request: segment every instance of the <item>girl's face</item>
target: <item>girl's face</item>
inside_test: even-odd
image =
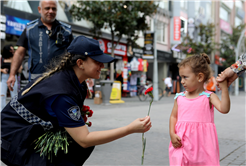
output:
[[[88,57],[86,61],[83,62],[84,74],[85,74],[87,78],[92,78],[99,79],[100,77],[101,69],[104,68],[104,64],[100,62],[98,62],[94,60],[89,57]]]
[[[179,74],[181,77],[181,83],[184,87],[186,91],[191,92],[197,89],[199,85],[200,81],[199,83],[198,78],[196,75],[192,70],[190,66],[186,65],[187,66],[183,66],[179,68]]]

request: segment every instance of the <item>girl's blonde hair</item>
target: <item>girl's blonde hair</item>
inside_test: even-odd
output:
[[[50,77],[51,76],[55,73],[60,71],[63,70],[71,68],[76,65],[76,62],[78,59],[87,60],[87,56],[74,54],[70,54],[69,52],[58,58],[53,58],[55,59],[51,60],[51,63],[47,69],[47,71],[40,77],[28,88],[22,92],[22,95],[26,94],[31,89],[40,82],[46,78]],[[92,95],[90,91],[88,90],[88,86],[87,89],[89,93],[90,98]]]
[[[191,67],[192,71],[197,75],[197,74],[202,73],[204,74],[204,82],[208,81],[211,76],[211,67],[209,66],[210,62],[210,60],[207,54],[203,53],[202,52],[199,56],[198,54],[188,57],[179,63],[178,66],[179,68],[187,65]]]

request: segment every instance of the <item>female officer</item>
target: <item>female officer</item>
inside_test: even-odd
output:
[[[90,155],[96,145],[107,143],[133,133],[143,133],[149,130],[151,126],[151,122],[149,117],[141,118],[137,119],[128,125],[120,128],[104,131],[89,132],[81,116],[80,111],[83,105],[87,92],[85,80],[89,78],[99,79],[101,69],[104,67],[103,63],[109,63],[114,61],[114,58],[104,54],[100,48],[98,41],[81,36],[73,40],[67,50],[68,53],[64,55],[58,64],[53,66],[53,68],[31,82],[14,98],[10,102],[3,110],[1,114],[1,160],[8,165],[21,165],[30,166],[59,165],[68,165],[81,166]],[[57,157],[51,162],[45,157],[41,157],[34,150],[33,141],[39,137],[47,131],[56,131],[61,128],[65,128],[74,142],[69,143],[67,154],[57,152]]]

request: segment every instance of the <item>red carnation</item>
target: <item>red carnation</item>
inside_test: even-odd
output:
[[[145,92],[145,95],[153,90],[153,87],[148,88]]]
[[[88,126],[89,127],[91,127],[92,123],[93,122],[88,121],[90,122],[86,123]]]
[[[86,113],[88,113],[88,117],[91,117],[93,115],[93,111],[91,110],[90,110]]]
[[[87,119],[86,115],[82,115],[82,117],[85,123],[86,121],[87,123]]]
[[[86,111],[90,110],[90,107],[85,105],[84,105],[82,109],[82,112],[88,112]]]

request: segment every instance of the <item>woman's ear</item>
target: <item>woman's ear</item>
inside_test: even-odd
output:
[[[205,77],[204,74],[205,73],[198,73],[197,78],[198,82],[203,82]]]
[[[82,59],[78,59],[76,62],[77,66],[81,69],[84,69],[84,65],[83,67],[84,61]]]

